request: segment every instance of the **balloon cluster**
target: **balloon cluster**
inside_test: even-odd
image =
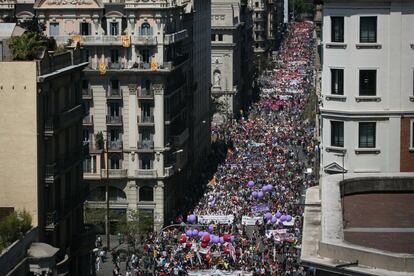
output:
[[[222,245],[226,243],[234,243],[235,239],[234,235],[226,234],[225,233],[222,237],[207,232],[201,231],[196,230],[198,229],[187,229],[186,232],[181,235],[179,241],[182,245],[183,244],[185,243],[187,248],[191,248],[192,247],[192,243],[189,239],[189,238],[193,238],[195,239],[199,238],[201,241],[201,247],[205,249],[208,245],[212,245],[214,244],[218,245]],[[211,233],[214,229],[214,225],[209,225],[208,229]]]
[[[270,184],[268,185],[263,186],[261,190],[258,191],[260,192],[254,191],[252,192],[251,196],[256,199],[261,199],[263,198],[265,193],[271,192],[273,190],[273,186]],[[253,181],[249,181],[248,185],[249,187],[253,187],[254,186],[254,182]],[[252,186],[249,185],[250,182],[253,182]]]
[[[273,224],[275,224],[278,220],[283,223],[284,222],[291,222],[292,220],[292,216],[290,215],[284,215],[279,211],[277,211],[274,217],[270,212],[268,212],[264,214],[264,218],[266,221],[270,221]]]

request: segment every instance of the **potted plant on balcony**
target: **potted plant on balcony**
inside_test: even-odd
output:
[[[95,136],[95,145],[98,150],[102,150],[104,147],[104,141],[103,134],[102,132],[98,132]]]

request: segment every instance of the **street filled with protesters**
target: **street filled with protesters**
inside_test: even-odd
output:
[[[225,161],[218,165],[215,175],[209,182],[203,196],[191,211],[179,223],[183,223],[183,227],[172,227],[149,236],[140,255],[133,255],[131,259],[131,270],[133,275],[169,275],[309,275],[310,271],[301,266],[299,259],[300,255],[303,214],[303,195],[305,190],[315,184],[315,179],[313,166],[315,159],[314,128],[310,120],[304,117],[303,112],[308,102],[313,80],[313,60],[314,56],[313,27],[312,22],[296,22],[289,25],[288,31],[272,69],[265,72],[258,80],[260,87],[260,99],[254,103],[242,114],[240,120],[230,120],[219,126],[212,126],[213,139],[224,141],[229,145]]]

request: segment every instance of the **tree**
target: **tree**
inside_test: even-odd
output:
[[[13,212],[0,222],[0,252],[5,248],[15,241],[19,239],[28,231],[32,228],[32,217],[27,211],[23,210],[24,211]]]
[[[46,40],[41,36],[36,33],[32,32],[27,32],[20,36],[12,37],[8,40],[8,45],[11,50],[12,54],[13,60],[34,60],[42,49],[46,48],[47,44]]]
[[[313,4],[303,2],[305,1],[303,0],[290,0],[289,3],[289,11],[294,13],[296,17],[304,13],[309,13],[313,14],[314,10],[314,8]]]
[[[128,209],[128,219],[124,218],[118,225],[117,232],[123,234],[129,242],[134,246],[139,239],[140,235],[145,235],[153,231],[153,217],[147,214],[143,211]]]

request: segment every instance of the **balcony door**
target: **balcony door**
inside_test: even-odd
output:
[[[141,49],[142,61],[145,63],[150,63],[151,55],[151,53],[149,49],[143,49],[142,51]]]
[[[112,117],[119,117],[121,112],[120,113],[121,106],[120,108],[120,104],[115,102],[116,103],[110,103],[108,106],[108,114]]]
[[[50,37],[55,37],[59,36],[59,23],[50,23],[49,28],[49,33]]]
[[[152,115],[152,109],[150,104],[148,103],[142,103],[142,107],[141,105],[142,111],[142,117],[145,118],[150,118]]]
[[[86,35],[91,35],[91,27],[90,23],[87,23],[84,22],[80,23],[80,34],[83,35],[88,36]]]
[[[117,22],[110,22],[110,35],[114,36],[118,36],[119,34],[119,23]]]

